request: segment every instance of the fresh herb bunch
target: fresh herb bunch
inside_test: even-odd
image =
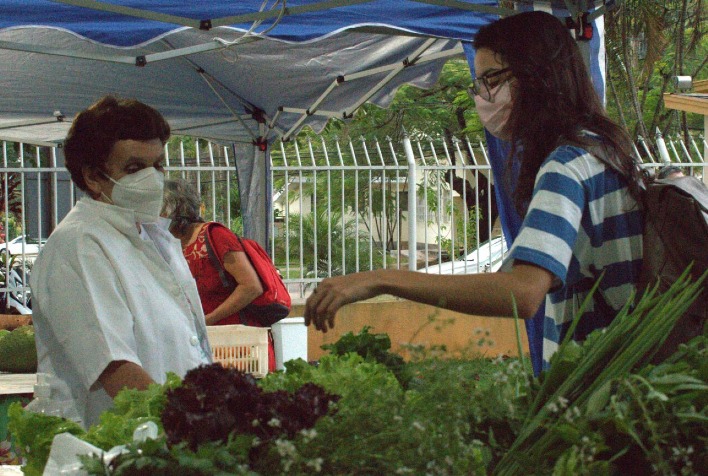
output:
[[[146,422],[151,421],[157,424],[159,432],[162,433],[161,415],[167,401],[166,393],[170,390],[181,386],[181,378],[173,373],[168,373],[165,384],[150,384],[147,390],[124,389],[115,396],[113,407],[101,415],[99,424],[93,425],[82,439],[104,450],[108,450],[116,446],[131,441],[133,433],[137,427]]]
[[[594,447],[591,469],[580,466],[577,472],[563,472],[559,474],[602,474],[612,470],[611,462],[632,447],[647,461],[652,461],[652,449],[640,440],[638,449],[628,444],[618,453],[596,459],[606,448],[600,443],[594,442],[588,434],[589,420],[606,409],[612,400],[618,383],[644,371],[676,323],[703,290],[702,285],[708,274],[692,283],[688,269],[664,294],[658,294],[658,285],[648,291],[633,308],[629,302],[607,328],[594,331],[580,346],[569,339],[580,319],[575,319],[557,353],[552,357],[550,369],[542,375],[540,386],[531,400],[524,423],[510,449],[493,469],[496,475],[514,475],[531,471],[549,471],[569,447],[577,452],[589,444]],[[568,422],[585,421],[585,425],[569,430]],[[587,460],[576,455],[571,458],[573,464],[583,464]],[[598,285],[597,283],[579,312],[579,316]],[[635,394],[635,401],[641,406],[641,394]],[[567,464],[562,471],[568,471]]]
[[[59,417],[33,413],[24,410],[20,402],[14,402],[8,408],[9,421],[8,428],[9,432],[13,437],[17,447],[22,450],[22,455],[26,460],[26,464],[23,468],[24,474],[30,476],[41,475],[49,455],[53,439],[56,434],[67,432],[79,437],[85,434],[83,428],[75,422]]]
[[[367,360],[377,362],[387,367],[396,377],[404,388],[408,386],[413,376],[408,369],[404,360],[400,355],[390,352],[391,344],[390,337],[386,334],[369,334],[370,326],[364,326],[360,332],[356,335],[351,332],[342,335],[336,343],[323,345],[321,349],[330,351],[334,355],[344,355],[351,352],[358,354]]]
[[[195,450],[190,449],[187,443],[168,446],[164,435],[158,439],[128,444],[124,453],[116,457],[107,464],[100,458],[95,456],[81,456],[84,471],[89,475],[172,476],[176,475],[185,476],[229,475],[236,476],[258,476],[249,466],[249,454],[252,447],[253,436],[232,434],[226,442],[208,442],[201,445]]]
[[[222,367],[219,363],[201,366],[188,372],[181,386],[167,392],[167,403],[162,413],[162,421],[169,445],[187,441],[191,449],[196,449],[201,443],[218,441],[226,442],[231,433],[250,434],[258,437],[261,443],[266,443],[282,435],[291,438],[301,430],[312,427],[318,419],[328,413],[331,403],[336,402],[339,397],[325,392],[321,387],[311,383],[304,384],[293,393],[284,391],[263,392],[252,376],[236,369]]]
[[[165,384],[152,384],[145,390],[123,389],[115,398],[113,407],[101,415],[100,422],[86,431],[77,423],[63,418],[32,413],[24,410],[19,402],[13,403],[8,410],[9,422],[8,428],[27,461],[22,471],[29,475],[42,475],[54,436],[61,433],[68,432],[104,450],[129,442],[136,427],[148,420],[156,423],[161,427],[160,416],[166,400],[166,391],[181,384],[181,380],[175,373],[168,373]]]
[[[350,352],[342,356],[328,355],[322,358],[318,367],[311,366],[302,361],[289,362],[285,373],[270,374],[259,383],[270,390],[295,388],[307,381],[315,382],[331,392],[342,395],[335,414],[321,419],[312,430],[289,440],[277,441],[262,458],[254,462],[253,469],[262,475],[357,474],[408,474],[459,475],[484,474],[488,459],[485,444],[471,435],[473,416],[480,402],[478,398],[470,398],[478,388],[489,387],[486,377],[498,372],[488,361],[439,361],[428,365],[421,362],[411,369],[417,374],[415,390],[405,390],[387,367]]]
[[[660,365],[646,367],[635,374],[630,374],[614,381],[612,394],[605,408],[592,415],[593,419],[590,428],[597,431],[600,437],[595,440],[605,444],[608,450],[599,453],[597,458],[614,458],[614,465],[621,473],[664,474],[696,474],[708,468],[708,453],[705,448],[708,441],[708,377],[705,373],[708,360],[708,336],[704,335],[693,339],[688,345],[682,345],[672,357]]]

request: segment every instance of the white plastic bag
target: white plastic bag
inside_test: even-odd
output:
[[[126,451],[124,444],[114,447],[107,452],[80,439],[69,433],[63,433],[55,436],[53,440],[48,460],[44,470],[43,476],[86,476],[87,474],[82,468],[82,464],[79,457],[83,455],[101,455],[104,464],[108,464],[112,459]],[[156,439],[158,435],[158,427],[154,422],[148,421],[138,426],[133,433],[133,441],[142,442],[148,439]]]
[[[111,460],[125,451],[125,445],[117,446],[106,452],[80,439],[69,433],[62,433],[54,437],[51,448],[48,460],[42,476],[87,476],[87,472],[83,470],[80,456],[85,455],[101,455],[105,464],[109,463]]]
[[[80,455],[103,454],[102,450],[80,439],[69,433],[63,433],[55,436],[52,443],[49,456],[43,475],[48,476],[70,475],[79,476],[88,474],[81,469]]]

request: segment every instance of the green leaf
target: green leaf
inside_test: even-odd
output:
[[[668,396],[665,394],[656,390],[653,389],[648,392],[647,397],[648,400],[654,399],[665,402],[669,400]]]
[[[588,399],[586,406],[586,410],[588,414],[598,413],[604,409],[608,404],[610,399],[612,386],[610,381],[607,381],[605,384],[592,393]]]
[[[651,378],[650,381],[653,385],[680,385],[687,384],[702,385],[706,388],[706,384],[701,380],[690,375],[682,374],[667,374]]]

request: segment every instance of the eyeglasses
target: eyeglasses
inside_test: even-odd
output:
[[[481,77],[473,79],[471,84],[468,88],[468,93],[472,96],[479,96],[484,100],[493,102],[491,90],[503,81],[497,81],[490,85],[490,80],[510,71],[509,67],[501,69],[487,74]]]

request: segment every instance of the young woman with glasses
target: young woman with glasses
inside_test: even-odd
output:
[[[346,304],[385,293],[470,314],[507,317],[513,316],[515,301],[520,317],[531,318],[545,299],[543,362],[547,364],[592,285],[601,278],[600,285],[584,312],[574,338],[581,339],[594,329],[608,325],[633,294],[642,259],[642,217],[637,201],[642,181],[628,133],[608,118],[594,89],[578,47],[565,26],[552,15],[541,12],[527,12],[504,18],[480,29],[474,40],[476,77],[470,87],[480,119],[490,133],[511,142],[511,155],[520,159],[520,174],[514,185],[514,202],[524,221],[501,273],[466,275],[436,275],[396,270],[380,270],[325,279],[306,303],[305,321],[324,331],[333,326],[337,309]]]

